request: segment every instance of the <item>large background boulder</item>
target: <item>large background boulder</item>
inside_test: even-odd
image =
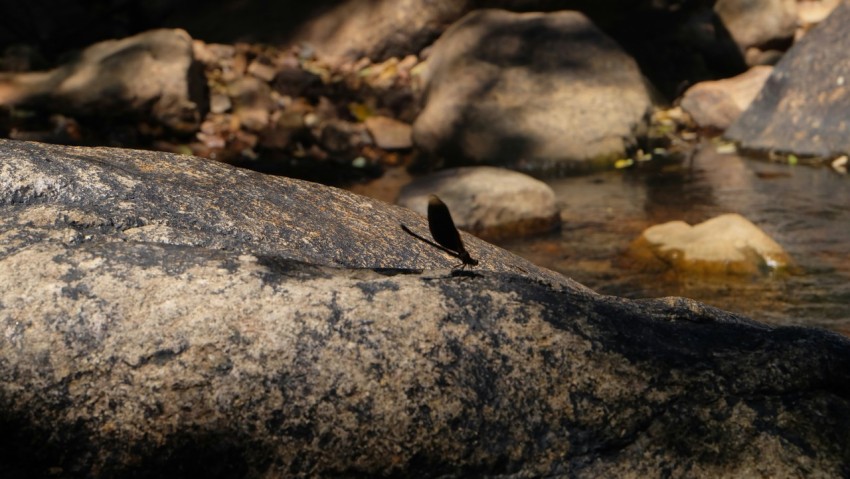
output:
[[[570,12],[516,14],[501,10],[479,10],[469,14],[452,26],[434,45],[423,73],[427,102],[414,124],[414,142],[424,150],[452,162],[485,163],[532,169],[557,169],[586,168],[590,165],[611,163],[636,144],[636,136],[645,125],[650,100],[637,65],[612,39],[600,31],[582,13]]]
[[[813,29],[788,52],[776,66],[757,97],[749,107],[726,132],[727,137],[740,143],[744,149],[765,152],[779,152],[810,156],[827,157],[850,153],[850,122],[846,121],[850,113],[850,39],[845,28],[850,22],[850,4],[844,1],[825,21]]]

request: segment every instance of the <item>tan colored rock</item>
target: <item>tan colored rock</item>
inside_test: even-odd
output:
[[[232,98],[233,108],[233,113],[246,128],[256,131],[262,131],[269,123],[272,105],[271,96],[271,87],[265,82],[255,77],[247,76],[239,79],[230,84],[228,88],[228,94]]]
[[[295,35],[295,40],[307,42],[314,46],[322,57],[343,60],[355,60],[365,56],[377,60],[418,52],[442,32],[444,28],[468,11],[472,2],[467,0],[376,0],[366,2],[356,1],[339,1],[335,6],[301,27]]]
[[[388,150],[401,149],[407,149],[412,147],[411,129],[410,125],[388,117],[380,116],[372,116],[365,119],[365,124],[377,147]]]
[[[717,15],[732,37],[743,51],[750,47],[759,47],[772,42],[791,39],[794,35],[797,24],[797,0],[718,0],[715,4],[714,9]]]
[[[750,104],[759,92],[772,71],[772,67],[766,66],[756,66],[744,73],[735,77],[721,80],[700,82],[690,88],[685,92],[681,101],[681,108],[688,113],[697,125],[703,128],[725,131]]]
[[[543,182],[521,173],[501,168],[487,167],[466,167],[446,170],[417,179],[403,188],[398,200],[399,204],[426,216],[428,196],[435,193],[448,205],[457,226],[482,238],[493,239],[524,236],[553,230],[560,225],[560,217],[553,190]]]
[[[278,70],[273,66],[261,62],[257,60],[253,60],[249,65],[247,69],[247,73],[257,78],[266,82],[270,82],[275,79]]]
[[[760,229],[739,214],[725,214],[693,226],[681,221],[674,221],[647,228],[631,247],[632,256],[642,259],[646,265],[659,262],[679,272],[698,274],[757,274],[761,272],[783,268],[790,266],[792,260],[779,245]]]

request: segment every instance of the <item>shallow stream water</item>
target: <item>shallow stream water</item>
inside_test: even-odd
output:
[[[536,263],[567,275],[601,293],[633,298],[671,296],[685,296],[771,324],[817,326],[850,335],[850,178],[827,167],[781,164],[718,153],[714,144],[706,142],[690,158],[678,163],[640,165],[636,168],[547,181],[554,190],[562,210],[563,227],[558,233],[500,244],[506,248]],[[699,277],[638,271],[624,258],[629,245],[647,226],[680,219],[692,225],[730,211],[739,213],[761,228],[787,251],[796,263],[792,271],[753,277]]]

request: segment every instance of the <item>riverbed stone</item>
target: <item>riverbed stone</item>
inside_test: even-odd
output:
[[[630,246],[630,255],[641,260],[644,268],[672,269],[678,272],[694,274],[756,274],[789,267],[792,261],[784,249],[759,228],[741,215],[732,213],[718,216],[693,226],[681,221],[673,221],[648,228]]]
[[[395,56],[399,57],[418,52],[441,34],[445,26],[455,21],[471,8],[471,0],[375,0],[367,3],[349,0],[340,2],[300,27],[294,36],[296,40],[306,42],[315,47],[321,56],[330,60],[354,60],[364,57],[380,60]]]
[[[428,228],[416,213],[329,187],[250,172],[187,156],[102,148],[78,148],[0,141],[0,430],[0,474],[4,477],[327,477],[332,476],[463,477],[641,477],[840,476],[850,457],[850,402],[844,393],[850,374],[850,341],[816,329],[768,326],[682,298],[633,301],[602,295],[467,235],[465,239],[482,262],[473,272],[451,272],[443,253],[409,240],[397,224]]]
[[[39,107],[81,116],[150,118],[172,129],[183,132],[195,131],[199,126],[202,114],[208,108],[205,96],[206,80],[194,61],[192,39],[185,31],[178,29],[159,29],[145,32],[126,38],[97,43],[83,50],[78,57],[52,71],[0,74],[0,104]]]
[[[850,39],[845,28],[850,22],[850,4],[842,2],[827,19],[815,27],[790,49],[776,66],[757,97],[725,133],[726,137],[739,143],[745,151],[791,153],[798,155],[830,158],[850,153],[850,122],[846,121],[850,113]]]
[[[714,10],[725,28],[740,47],[742,52],[751,47],[764,47],[777,42],[790,42],[794,35],[797,25],[797,0],[719,0],[715,3]]]
[[[376,146],[385,150],[408,149],[412,147],[412,130],[409,124],[384,116],[377,115],[366,118],[364,122],[366,127]]]
[[[700,128],[712,130],[722,131],[729,127],[750,104],[759,92],[773,69],[768,66],[756,66],[742,74],[731,78],[713,81],[700,82],[690,88],[684,93],[680,105]]]
[[[447,204],[458,227],[485,239],[500,239],[523,236],[551,231],[560,225],[560,215],[553,190],[543,182],[524,174],[503,168],[489,167],[465,167],[449,169],[418,178],[402,188],[397,203],[427,216],[428,195],[435,194]]]
[[[413,127],[414,142],[423,150],[450,163],[484,163],[515,168],[546,170],[584,169],[612,163],[625,155],[645,126],[650,100],[637,64],[616,43],[579,12],[569,11],[518,14],[496,9],[485,9],[471,12],[449,28],[433,46],[422,73],[426,94],[426,102]]]

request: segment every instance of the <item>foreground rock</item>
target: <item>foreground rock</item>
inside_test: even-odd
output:
[[[630,254],[644,262],[644,266],[664,269],[671,268],[679,272],[702,274],[754,274],[789,266],[791,261],[786,252],[774,241],[756,226],[740,215],[736,214],[725,214],[693,226],[681,221],[674,221],[650,227],[631,245]]]
[[[850,22],[850,4],[842,2],[828,18],[812,30],[785,55],[766,82],[761,92],[750,106],[726,132],[727,137],[740,143],[744,149],[766,152],[776,152],[829,158],[850,152],[850,122],[845,121],[850,113],[850,74],[846,67],[850,54],[850,37],[846,33],[846,27]]]
[[[53,111],[60,111],[74,115],[106,117],[126,115],[143,119],[150,118],[174,130],[188,132],[196,130],[207,101],[204,97],[205,80],[200,70],[194,67],[192,40],[184,30],[154,30],[131,37],[98,43],[84,50],[77,59],[49,72],[10,74],[0,75],[0,104],[41,107]]]
[[[645,124],[650,101],[637,65],[617,44],[578,12],[516,14],[500,10],[478,10],[469,14],[452,26],[434,45],[423,74],[427,95],[426,105],[414,124],[414,142],[424,150],[452,162],[486,163],[525,169],[585,169],[595,165],[606,165],[623,156]]]
[[[723,131],[729,127],[751,103],[761,89],[772,70],[772,67],[762,66],[757,66],[738,76],[722,80],[701,82],[688,89],[681,100],[681,106],[691,117],[700,128]]]
[[[468,236],[483,261],[476,274],[419,273],[408,269],[344,269],[307,265],[290,257],[331,264],[410,266],[444,264],[430,248],[417,253],[394,228],[399,220],[417,222],[415,213],[318,185],[249,173],[191,158],[147,152],[50,147],[2,141],[0,145],[0,245],[0,352],[0,474],[4,477],[220,477],[365,476],[432,477],[505,476],[599,477],[840,476],[850,456],[850,402],[845,391],[850,371],[850,343],[834,334],[802,328],[771,328],[683,299],[632,302],[601,296]]]
[[[492,239],[515,237],[551,231],[560,225],[560,216],[553,190],[546,184],[527,175],[509,170],[491,167],[467,167],[446,170],[414,180],[403,188],[398,200],[399,204],[426,216],[428,195],[436,194],[446,202],[458,227],[481,237]]]

